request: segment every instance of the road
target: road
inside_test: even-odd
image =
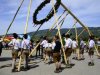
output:
[[[31,69],[27,71],[14,72],[13,74],[11,71],[11,50],[3,50],[2,57],[0,57],[0,75],[14,75],[12,74],[17,75],[100,75],[100,59],[97,59],[97,56],[94,57],[95,63],[95,65],[93,66],[88,66],[88,62],[89,58],[87,53],[85,53],[85,60],[82,61],[72,60],[72,63],[76,64],[71,68],[69,69],[64,67],[66,66],[62,64],[63,69],[64,68],[62,72],[60,73],[56,73],[58,74],[54,73],[55,65],[53,64],[49,64],[51,65],[46,64],[40,59],[32,60],[33,63],[28,64],[31,66]]]

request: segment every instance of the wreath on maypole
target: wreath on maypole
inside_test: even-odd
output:
[[[43,19],[41,20],[37,20],[37,16],[40,10],[42,10],[42,9],[46,4],[50,3],[51,0],[46,0],[40,4],[35,11],[33,15],[33,23],[38,24],[36,25],[41,24],[41,25],[46,22],[53,17],[54,13],[53,7],[47,16]],[[55,3],[54,7],[56,11],[56,13],[61,3],[61,0],[56,0],[56,3]]]

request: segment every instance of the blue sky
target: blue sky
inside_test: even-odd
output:
[[[62,0],[63,3],[78,17],[86,26],[93,27],[100,27],[100,0]],[[11,22],[14,15],[21,1],[22,0],[0,0],[0,33],[1,35],[4,34],[10,23]],[[27,13],[29,2],[29,0],[25,0],[23,5],[22,6],[22,7],[19,12],[12,26],[9,31],[9,33],[14,33],[12,32],[20,33],[24,33],[24,29],[26,21]],[[28,30],[28,32],[34,31],[36,30],[38,26],[37,27],[33,27],[34,23],[33,25],[32,17],[34,12],[38,5],[40,5],[41,2],[45,0],[33,0],[31,10],[29,21]],[[52,5],[50,4],[47,5],[42,9],[38,15],[38,19],[42,19],[43,18],[47,15],[49,11],[52,7]],[[70,15],[68,15],[65,20],[64,24],[63,24],[62,28],[71,28],[73,24],[74,20],[73,19]],[[52,25],[55,20],[54,21],[54,17],[52,18],[41,27],[41,31],[43,29],[48,29]],[[59,10],[57,14],[57,16],[61,15],[64,9],[60,6]],[[81,27],[81,26],[77,24],[77,27]]]

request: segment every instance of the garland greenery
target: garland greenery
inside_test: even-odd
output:
[[[46,0],[40,4],[35,11],[33,15],[33,23],[37,24],[35,25],[41,24],[41,25],[46,22],[50,19],[51,19],[52,16],[53,18],[54,12],[53,7],[51,10],[49,14],[43,19],[38,21],[37,18],[37,16],[39,12],[46,4],[50,3],[51,0]],[[59,7],[61,3],[61,0],[56,0],[56,2],[54,6],[57,13],[57,10]]]

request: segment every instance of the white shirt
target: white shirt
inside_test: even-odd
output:
[[[82,40],[80,43],[81,48],[84,48],[85,46],[85,42]]]
[[[41,44],[39,45],[42,45],[45,49],[46,43],[47,45],[47,40],[43,40]]]
[[[53,51],[56,45],[55,42],[52,42],[52,47]]]
[[[30,40],[26,39],[25,39],[22,41],[21,48],[26,49],[30,49]]]
[[[90,40],[89,43],[89,48],[93,48],[95,45],[95,44],[94,40]]]
[[[100,46],[100,41],[97,41],[97,45]]]
[[[12,46],[13,46],[14,49],[18,50],[20,47],[20,41],[17,39],[12,39],[12,41],[7,45]]]
[[[52,49],[52,44],[50,43],[46,43],[45,48],[51,47]]]
[[[65,48],[72,48],[72,41],[69,37],[68,39],[65,39]]]
[[[76,41],[72,41],[72,46],[73,50],[75,47],[76,49],[78,45]]]

